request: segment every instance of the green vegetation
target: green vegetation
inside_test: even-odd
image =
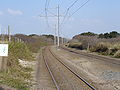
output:
[[[104,43],[103,42],[99,43],[96,45],[92,47],[91,46],[89,50],[92,52],[96,52],[106,55],[108,54],[110,46],[112,46],[108,43]]]
[[[51,38],[53,41],[54,37],[53,35],[41,35],[47,37],[47,38]]]
[[[25,42],[31,52],[36,53],[37,53],[40,48],[44,46],[46,46],[52,43],[53,43],[53,38],[55,38],[51,35],[38,35],[34,34],[28,35],[20,34],[16,34],[12,37],[14,38],[15,37],[19,38],[20,39]],[[50,39],[52,41],[47,41]],[[14,40],[15,39],[13,39],[13,40]]]
[[[119,58],[120,58],[120,50],[118,50],[114,55],[114,57]]]
[[[89,36],[93,36],[98,35],[92,32],[84,32],[86,33],[82,33],[79,35]]]
[[[117,31],[113,31],[109,33],[99,34],[99,38],[107,38],[105,39],[112,38],[117,38],[115,37],[120,36],[120,33],[116,32]]]
[[[99,43],[95,46],[90,48],[91,53],[92,52],[96,52],[104,55],[109,55],[116,58],[120,58],[120,44],[118,43],[114,44],[108,43],[103,42],[105,43],[101,42],[103,43]]]
[[[31,82],[33,78],[31,74],[31,73],[33,70],[31,66],[29,67],[23,67],[23,65],[22,64],[25,62],[30,63],[28,62],[34,61],[34,59],[33,55],[35,56],[38,51],[39,51],[41,47],[45,46],[50,45],[53,43],[53,36],[51,35],[39,35],[33,34],[29,35],[19,34],[14,34],[16,35],[12,35],[11,40],[13,41],[9,43],[9,55],[7,61],[7,70],[3,72],[0,72],[0,85],[6,85],[14,88],[18,90],[29,90],[32,85],[32,82]],[[23,61],[21,65],[19,61],[19,60]]]
[[[116,58],[120,58],[120,43],[110,44],[112,43],[104,42],[100,42],[95,45],[93,46],[90,46],[89,49],[87,47],[87,51],[88,50],[91,52],[95,52],[99,54],[106,55],[108,55]],[[85,44],[79,43],[69,43],[67,46],[71,48],[76,48],[82,50],[84,49],[83,46]]]
[[[28,47],[25,43],[17,42],[13,42],[9,43],[9,54],[13,54],[15,58],[16,57],[18,59],[23,59],[32,60],[33,59],[32,54],[32,53],[28,48]]]
[[[18,90],[29,90],[29,89],[31,85],[31,83],[27,81],[31,80],[32,76],[31,75],[32,68],[22,67],[19,63],[18,59],[20,59],[30,61],[34,60],[32,56],[32,54],[25,43],[17,42],[12,42],[10,43],[9,44],[9,53],[7,65],[7,70],[3,72],[0,72],[0,76],[1,80],[0,79],[0,84],[4,84],[17,89]]]
[[[82,43],[70,43],[69,42],[68,47],[75,48],[77,48],[81,50],[83,49]]]
[[[33,43],[27,43],[27,45],[31,52],[32,51],[33,53],[37,53],[40,48],[44,46],[45,46],[49,45],[45,42],[41,40],[39,40]]]
[[[108,55],[116,58],[120,58],[120,33],[116,32],[117,31],[112,31],[112,32],[101,34],[95,34],[91,32],[84,33],[74,36],[72,40],[70,40],[68,45],[67,46],[72,48],[76,48],[82,50],[86,50],[91,52],[95,52],[99,54],[106,55]]]
[[[4,84],[11,87],[16,88],[18,90],[29,90],[29,83],[24,81],[23,79],[18,78],[14,77],[14,79],[11,73],[11,76],[9,73],[5,73],[4,72],[0,73],[0,79],[1,77],[0,84]],[[14,73],[16,73],[15,71]]]

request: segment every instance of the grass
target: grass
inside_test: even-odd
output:
[[[106,42],[100,42],[95,45],[90,47],[89,50],[91,52],[95,52],[101,55],[105,55],[110,56],[117,58],[120,58],[120,43],[114,43],[114,44]],[[69,43],[71,44],[67,45],[68,47],[75,48],[82,50],[85,48],[81,47],[85,45],[81,43]]]
[[[114,55],[115,58],[120,58],[120,50],[118,50]]]
[[[82,50],[83,48],[82,43],[69,43],[68,47],[75,48]]]
[[[30,43],[27,44],[28,47],[30,51],[34,52],[32,53],[37,53],[40,48],[44,46],[47,46],[49,44],[46,42],[38,40],[38,42]]]
[[[37,40],[37,41],[33,43],[31,42],[27,43],[17,42],[10,42],[9,45],[9,54],[7,62],[7,68],[6,72],[0,72],[0,84],[9,86],[14,88],[18,90],[29,90],[32,84],[31,83],[33,77],[32,77],[31,73],[33,70],[33,69],[28,67],[24,67],[20,66],[18,59],[24,60],[27,61],[34,61],[33,53],[37,53],[40,49],[41,47],[49,45],[47,44],[49,43],[39,40]]]
[[[13,42],[9,43],[9,54],[7,62],[7,68],[6,72],[0,72],[0,84],[6,85],[17,89],[18,90],[29,90],[29,89],[31,85],[30,81],[32,77],[31,74],[31,73],[33,70],[32,68],[26,67],[26,68],[19,65],[19,63],[18,59],[26,60],[31,61],[35,60],[34,59],[32,56],[32,52],[29,49],[25,43],[16,42]]]
[[[25,43],[16,42],[15,44],[15,42],[11,42],[10,44],[9,42],[9,55],[11,52],[14,56],[15,57],[19,59],[22,59],[33,60],[32,53],[29,49]],[[10,54],[10,56],[11,56],[11,55]]]
[[[3,84],[10,86],[17,89],[18,90],[29,90],[29,83],[26,82],[20,78],[16,78],[16,77],[13,78],[12,74],[11,76],[8,74],[2,72],[1,74],[0,72],[0,79],[1,77],[0,83]]]
[[[105,43],[102,42],[100,43],[99,43],[95,46],[91,48],[90,49],[91,52],[96,52],[103,55],[111,56],[116,58],[120,58],[120,44],[118,43],[110,44],[112,43],[103,42]]]

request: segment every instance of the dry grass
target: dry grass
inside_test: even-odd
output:
[[[82,51],[83,48],[82,43],[69,43],[68,47],[81,49]]]
[[[90,50],[92,52],[96,52],[100,54],[106,55],[110,55],[110,56],[119,58],[120,56],[119,52],[120,53],[119,49],[120,51],[120,37],[108,39],[101,39],[96,37],[98,36],[79,36],[79,35],[75,37],[71,40],[70,44],[71,42],[72,44],[73,45],[69,45],[69,47],[81,49],[81,48],[86,50]],[[74,40],[78,42],[76,43],[74,43]]]
[[[7,69],[6,72],[0,72],[0,84],[4,84],[17,89],[18,90],[29,90],[29,88],[31,84],[30,82],[26,82],[30,80],[31,80],[32,76],[31,75],[32,68],[25,68],[20,65],[18,59],[29,60],[27,61],[33,60],[32,54],[27,47],[25,43],[16,42],[12,42],[10,43],[9,44],[9,53],[7,65]]]

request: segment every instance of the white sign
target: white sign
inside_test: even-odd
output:
[[[0,56],[8,56],[8,44],[0,44]]]

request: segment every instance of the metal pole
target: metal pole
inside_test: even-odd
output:
[[[2,42],[3,44],[5,39],[4,35],[5,37],[4,32],[5,28],[2,33],[2,29],[1,31],[2,37]]]
[[[8,41],[10,42],[11,41],[10,30],[10,26],[8,24]]]
[[[56,47],[56,24],[55,26],[55,31],[54,40],[54,44]]]
[[[62,36],[62,44],[64,44],[64,38]]]
[[[0,24],[0,33],[1,31],[0,38],[1,36],[0,40],[0,44],[2,40],[2,29]]]
[[[59,40],[57,40],[58,44],[57,42],[59,48],[60,45],[60,43],[59,36],[60,38],[59,31],[59,4],[58,7],[58,35],[57,39]]]

